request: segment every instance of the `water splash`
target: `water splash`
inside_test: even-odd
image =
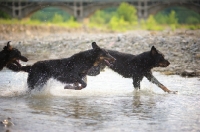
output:
[[[106,71],[95,77],[89,75],[87,80],[88,84],[86,88],[81,90],[76,90],[64,89],[65,84],[62,83],[54,79],[50,79],[47,84],[42,87],[36,88],[30,92],[31,96],[45,97],[56,96],[117,96],[133,96],[134,90],[132,83],[132,79],[128,79],[122,77],[116,73],[106,68]],[[28,91],[27,83],[27,73],[21,72],[16,73],[9,70],[4,70],[0,72],[0,97],[7,97],[20,96],[27,95]],[[167,87],[171,90],[179,91],[179,94],[200,94],[199,90],[196,88],[200,85],[200,81],[195,78],[183,78],[175,75],[173,76],[166,76],[159,73],[154,73],[155,77]],[[139,92],[145,95],[158,94],[167,94],[154,84],[150,83],[145,77],[141,84],[141,89]]]
[[[27,85],[26,81],[27,77],[27,73],[20,72],[18,73],[13,72],[9,70],[4,70],[0,72],[0,79],[1,77],[0,84],[0,96],[5,97],[20,96],[26,94],[27,90]]]

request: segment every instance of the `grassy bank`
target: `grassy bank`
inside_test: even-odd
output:
[[[81,24],[73,20],[73,19],[66,22],[53,22],[55,23],[49,22],[42,22],[38,20],[24,19],[25,20],[11,19],[0,19],[0,24],[14,24],[27,25],[40,26],[38,25],[43,26],[57,26],[61,27],[74,28],[80,28],[81,26]]]
[[[108,24],[101,24],[90,22],[77,22],[73,20],[72,20],[65,22],[58,22],[54,23],[50,22],[44,22],[33,20],[28,19],[22,20],[13,19],[9,20],[4,19],[0,19],[0,24],[1,28],[3,25],[11,26],[12,25],[18,25],[38,27],[45,27],[43,26],[50,27],[54,27],[67,29],[72,30],[84,30],[93,31],[91,30],[98,31],[103,31],[114,32],[112,31],[119,32],[123,32],[133,30],[138,30],[138,29],[154,31],[160,31],[168,29],[170,29],[173,31],[177,29],[184,29],[195,30],[200,29],[200,24],[193,25],[189,24],[172,24],[168,25],[164,24],[157,24],[154,20],[150,19],[149,19],[146,21],[141,21],[137,24],[131,24],[126,22],[122,20],[116,21],[114,21]]]

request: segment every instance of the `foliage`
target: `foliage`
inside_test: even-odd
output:
[[[200,29],[200,24],[198,25],[187,25],[186,27],[189,29],[193,30]]]
[[[102,24],[108,24],[112,18],[112,17],[116,15],[116,10],[118,9],[114,8],[108,9],[110,8],[103,10],[97,10],[90,18],[90,23],[97,24],[97,25]]]
[[[163,30],[163,27],[158,24],[157,23],[153,16],[151,14],[148,19],[147,20],[147,21],[142,20],[141,23],[143,29],[150,30]]]
[[[173,9],[169,15],[168,23],[173,31],[175,30],[178,22],[178,18],[177,20],[175,11],[174,12]]]
[[[105,24],[105,22],[104,15],[107,14],[103,11],[98,10],[94,13],[96,14],[92,16],[90,20],[92,23],[101,24]]]
[[[168,24],[168,20],[167,20],[169,16],[169,15],[173,10],[176,14],[177,22],[179,24],[200,24],[200,14],[197,13],[193,11],[183,7],[170,7],[172,8],[168,8],[162,11],[161,11],[155,15],[155,17],[156,21],[160,24]]]
[[[18,24],[29,25],[42,25],[46,26],[49,25],[47,26],[54,25],[63,27],[74,28],[80,28],[81,26],[81,24],[75,21],[73,17],[71,17],[68,21],[64,22],[55,23],[45,22],[46,23],[37,20],[25,19],[24,20],[12,19],[6,20],[8,19],[0,19],[0,23],[3,24],[12,24],[10,25],[14,24]]]
[[[108,26],[111,30],[118,31],[124,31],[128,30],[129,24],[127,21],[125,21],[123,17],[119,18],[117,16],[113,16],[108,25]]]
[[[195,17],[191,16],[186,19],[186,23],[193,24],[195,25],[200,23],[200,19],[199,19]]]
[[[64,18],[60,15],[56,13],[52,19],[52,23],[60,23],[64,22],[63,19]]]
[[[172,9],[168,15],[164,15],[164,12],[163,14],[159,13],[155,16],[155,20],[156,20],[158,24],[165,24],[170,26],[173,31],[176,29],[178,23],[178,19],[175,11],[173,10]]]
[[[178,19],[177,19],[175,11],[172,10],[169,15],[168,18],[168,24],[172,24],[176,25],[178,23]]]
[[[33,20],[29,19],[25,19],[22,21],[18,21],[18,23],[32,25],[38,25],[43,24],[38,20]],[[17,21],[16,20],[16,22],[17,22]]]
[[[168,18],[168,16],[163,14],[159,12],[160,13],[157,13],[154,17],[157,23],[160,24],[167,24]]]
[[[60,15],[62,17],[63,21],[66,21],[70,19],[70,15],[65,11],[61,9],[54,7],[46,7],[48,8],[43,8],[43,9],[36,12],[32,15],[30,19],[33,20],[38,20],[44,22],[52,22],[53,18],[57,15]]]
[[[80,28],[81,26],[81,24],[76,21],[75,21],[74,17],[71,16],[68,21],[65,22],[65,26],[67,27],[74,28]]]
[[[119,18],[123,18],[124,20],[125,21],[131,23],[129,24],[137,23],[137,17],[136,10],[134,6],[130,5],[127,3],[124,3],[120,4],[120,5],[117,10],[117,14]]]
[[[200,24],[194,25],[189,24],[191,25],[186,24],[188,25],[183,24],[179,24],[178,26],[177,24],[177,28],[181,29],[185,29],[194,30],[200,29]]]
[[[6,19],[10,19],[11,17],[7,14],[3,12],[0,10],[0,18]]]
[[[108,14],[108,10],[102,11],[99,10],[95,12],[95,13],[90,19],[90,23],[94,23],[89,25],[92,25],[94,28],[95,24],[97,26],[102,26],[107,27],[112,30],[117,31],[124,31],[133,29],[137,24],[137,18],[136,11],[135,7],[132,6],[127,3],[121,3],[119,7],[116,9],[112,9]]]

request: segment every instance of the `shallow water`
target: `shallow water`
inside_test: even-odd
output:
[[[163,92],[160,88],[144,79],[143,79],[140,92],[133,91],[132,80],[123,78],[117,74],[108,69],[106,71],[95,77],[88,77],[88,87],[80,91],[63,89],[65,85],[51,78],[41,91],[32,91],[31,94],[27,94],[27,86],[26,82],[27,74],[23,72],[15,73],[5,69],[0,72],[0,121],[2,121],[10,116],[12,124],[6,127],[2,124],[0,124],[0,131],[4,131],[9,130],[13,132],[33,132],[40,131],[47,132],[51,131],[53,132],[80,131],[87,132],[91,131],[120,132],[122,131],[126,132],[135,131],[139,132],[158,131],[200,131],[200,78],[184,78],[175,75],[171,76],[166,76],[159,73],[153,73],[157,79],[171,90],[179,91],[179,94],[168,94]]]

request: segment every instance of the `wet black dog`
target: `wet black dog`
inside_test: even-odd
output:
[[[164,57],[164,55],[153,46],[152,46],[151,50],[140,54],[138,55],[134,55],[111,50],[107,50],[111,56],[112,56],[117,60],[112,64],[114,65],[109,66],[109,68],[126,78],[132,78],[133,80],[133,84],[134,88],[139,89],[140,89],[140,82],[142,81],[143,77],[145,77],[150,81],[158,86],[164,91],[170,93],[176,93],[168,89],[155,78],[152,74],[151,69],[153,69],[155,67],[167,67],[170,63]],[[103,69],[106,67],[106,63],[102,62],[99,66],[94,67],[89,70],[88,75],[94,76],[99,74],[101,69]]]
[[[103,61],[108,65],[110,65],[110,62],[114,62],[115,60],[106,50],[101,48],[94,42],[92,44],[93,49],[81,52],[74,55],[68,58],[52,60],[39,61],[34,64],[31,66],[23,66],[18,70],[22,71],[29,72],[27,81],[29,89],[33,89],[37,86],[41,86],[45,84],[50,78],[53,78],[63,83],[70,83],[75,84],[76,87],[73,89],[79,90],[86,87],[87,86],[86,82],[83,81],[83,79],[87,74],[88,70],[93,66],[98,66]],[[68,86],[64,88],[68,89]]]
[[[0,70],[1,70],[4,68],[2,67],[9,66],[11,63],[14,70],[15,69],[22,66],[20,64],[18,61],[20,60],[26,62],[29,60],[26,57],[22,56],[20,51],[18,49],[14,48],[10,45],[10,40],[7,44],[7,46],[4,46],[3,50],[0,53]]]

